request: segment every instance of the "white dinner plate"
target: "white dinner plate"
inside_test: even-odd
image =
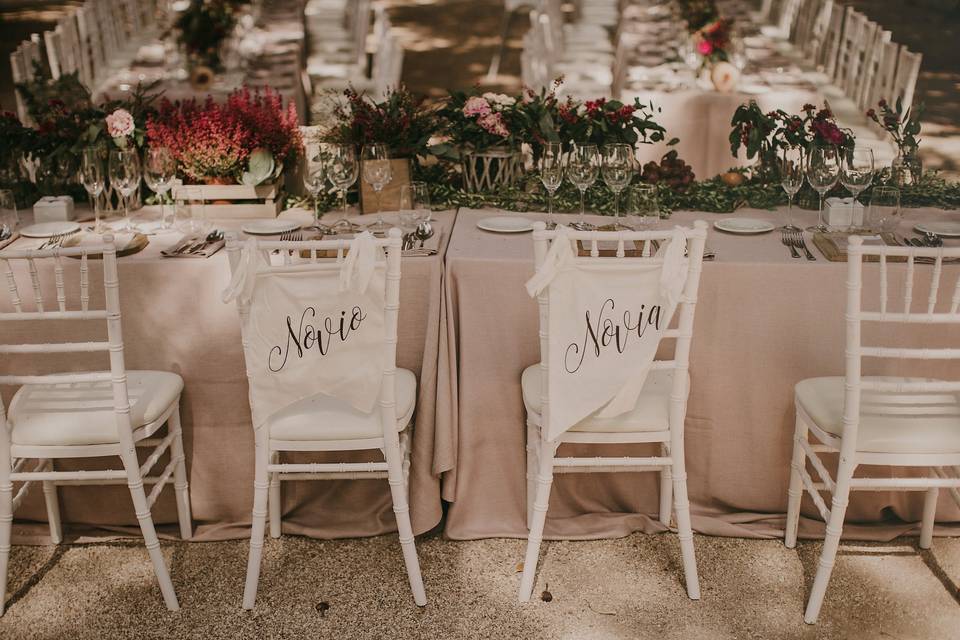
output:
[[[933,233],[940,236],[947,237],[960,237],[960,222],[943,221],[937,222],[922,222],[915,225],[914,230],[924,233]]]
[[[296,220],[279,219],[269,219],[259,220],[245,224],[241,229],[244,233],[252,235],[277,235],[299,229],[301,225]]]
[[[749,218],[726,218],[714,222],[714,227],[719,230],[736,234],[758,234],[773,231],[777,226],[767,221]]]
[[[56,222],[36,223],[20,230],[20,234],[25,237],[32,238],[48,238],[59,235],[73,233],[81,229],[80,223],[70,221],[54,221]]]
[[[482,219],[477,222],[477,227],[483,230],[499,233],[521,233],[533,230],[533,224],[531,220],[522,217],[514,216],[498,216]]]

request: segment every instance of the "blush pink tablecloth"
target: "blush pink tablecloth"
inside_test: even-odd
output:
[[[119,259],[123,332],[127,369],[159,369],[177,372],[186,380],[181,409],[196,540],[247,538],[252,505],[253,440],[238,316],[235,305],[221,302],[221,293],[231,277],[225,250],[208,259],[165,259],[159,252],[179,239],[179,234],[152,235],[150,245],[140,253]],[[436,256],[403,258],[397,365],[411,370],[418,376],[418,396],[410,480],[411,515],[415,533],[431,530],[441,520],[440,479],[431,472],[443,254],[455,217],[455,211],[435,213],[440,249]],[[388,485],[380,479],[283,483],[284,532],[320,537],[356,537],[396,531]],[[135,533],[136,522],[127,487],[60,487],[61,504],[66,536],[102,535],[104,529],[122,533]],[[81,329],[78,324],[4,323],[2,342],[104,339],[104,322],[89,322]],[[46,542],[45,512],[41,493],[37,488],[15,514],[14,543]],[[48,372],[78,368],[79,360],[50,356],[46,358],[4,358],[0,363],[0,373]],[[177,522],[172,489],[165,489],[152,512],[157,524]],[[64,259],[68,291],[79,288],[78,262]],[[92,262],[90,284],[100,281],[91,298],[102,300],[102,271]],[[96,459],[92,468],[119,468],[119,459]],[[371,454],[356,451],[339,460],[369,460]],[[44,274],[46,292],[54,292],[52,269]],[[29,299],[29,277],[22,272],[18,281]],[[106,358],[88,359],[89,367],[107,368]],[[218,228],[240,227],[238,222],[217,221]],[[0,388],[7,405],[14,389]],[[0,295],[0,309],[8,310],[6,295]],[[11,248],[24,247],[27,240],[19,240]]]
[[[777,235],[735,236],[711,230],[707,242],[718,258],[704,266],[696,317],[690,367],[692,382],[686,425],[687,467],[694,528],[702,533],[754,537],[782,534],[793,432],[793,385],[806,377],[843,374],[845,264],[829,262],[814,248],[818,261],[793,260]],[[525,537],[525,416],[520,387],[520,372],[539,358],[537,307],[522,285],[533,274],[533,247],[530,234],[502,235],[479,230],[476,221],[497,212],[461,210],[447,251],[434,472],[444,472],[443,497],[450,502],[445,531],[450,538]],[[658,474],[564,474],[555,478],[546,527],[548,537],[578,539],[622,536],[634,531],[658,531]],[[887,538],[914,531],[922,509],[922,496],[912,493],[854,493],[847,514],[846,537]],[[953,379],[960,377],[960,363],[926,363],[906,369],[886,368],[876,373],[916,374]],[[939,533],[960,533],[960,511],[945,494],[938,503]],[[822,536],[823,527],[809,498],[804,498],[801,536]],[[905,210],[908,216],[919,219],[960,218],[960,213],[929,210]],[[716,221],[723,215],[679,212],[669,222],[687,224],[697,219]],[[865,299],[876,298],[878,267],[868,266]],[[960,326],[933,334],[954,347],[960,340]],[[609,445],[599,454],[631,455],[646,449]],[[736,214],[782,221],[780,214],[743,209]],[[944,282],[956,282],[960,266],[947,266]],[[906,269],[892,267],[891,283]],[[925,300],[922,286],[915,291],[915,300]],[[599,451],[580,445],[580,453]],[[812,223],[816,213],[803,214]],[[891,344],[914,342],[896,339]],[[891,469],[870,469],[877,474]]]

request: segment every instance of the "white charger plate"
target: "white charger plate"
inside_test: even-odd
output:
[[[276,218],[278,219],[269,219],[259,220],[245,224],[241,229],[244,233],[251,235],[277,235],[299,229],[301,225],[299,222],[291,220]]]
[[[533,230],[533,225],[532,221],[526,218],[515,216],[498,216],[482,219],[477,222],[477,227],[483,230],[498,233],[520,233]]]
[[[925,222],[917,223],[914,228],[917,231],[924,233],[933,233],[940,236],[947,237],[960,237],[960,222],[946,221],[936,221],[932,222]]]
[[[34,224],[20,230],[20,234],[25,237],[32,238],[48,238],[59,235],[73,233],[81,229],[80,223],[69,221],[54,221]]]
[[[714,222],[714,227],[719,230],[731,233],[746,235],[766,233],[774,230],[777,226],[767,221],[749,218],[727,218]]]

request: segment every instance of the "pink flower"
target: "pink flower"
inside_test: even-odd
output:
[[[713,51],[713,46],[709,41],[703,40],[697,44],[697,49],[700,54],[704,56],[710,55]]]
[[[132,115],[127,111],[123,109],[117,109],[105,119],[109,135],[114,138],[125,138],[133,133],[135,129],[135,123]]]
[[[503,137],[509,136],[509,132],[505,125],[501,114],[497,113],[487,113],[479,117],[477,121],[480,126],[489,133]]]
[[[491,107],[487,100],[481,97],[473,96],[467,100],[462,110],[465,116],[469,117],[476,116],[485,116],[491,113]]]

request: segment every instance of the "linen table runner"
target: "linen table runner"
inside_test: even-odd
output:
[[[560,226],[543,263],[526,285],[529,295],[536,296],[547,289],[548,299],[548,393],[551,408],[544,417],[548,440],[554,440],[580,421],[599,410],[598,417],[614,417],[633,409],[654,359],[660,340],[672,317],[686,280],[688,261],[684,256],[686,240],[682,230],[678,228],[653,258],[577,258],[566,227]]]
[[[379,397],[384,365],[385,341],[385,260],[368,231],[353,240],[348,253],[341,263],[306,263],[277,266],[269,265],[254,239],[246,243],[232,281],[223,296],[225,302],[236,299],[242,304],[249,304],[249,312],[243,327],[244,347],[254,428],[259,428],[274,414],[292,403],[320,393],[342,400],[358,411],[371,414]]]

